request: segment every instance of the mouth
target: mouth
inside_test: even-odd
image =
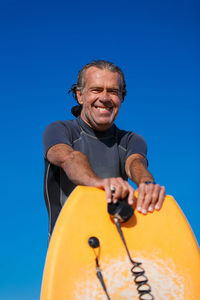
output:
[[[99,112],[104,113],[111,112],[112,111],[112,107],[103,107],[95,106],[95,107]]]

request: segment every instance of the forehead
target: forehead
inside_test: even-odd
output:
[[[111,86],[120,87],[120,83],[121,83],[120,79],[120,75],[116,72],[112,72],[107,69],[100,69],[95,67],[91,67],[87,69],[85,75],[85,86],[89,86],[98,85],[103,86],[101,85],[107,86]]]

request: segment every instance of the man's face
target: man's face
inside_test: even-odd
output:
[[[90,67],[85,74],[85,85],[83,95],[79,90],[77,93],[78,102],[82,105],[81,118],[91,127],[96,130],[101,131],[106,130],[111,127],[118,113],[122,100],[120,85],[120,75],[116,72],[112,72],[106,69],[101,69],[94,67]]]

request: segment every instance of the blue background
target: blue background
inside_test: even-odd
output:
[[[75,102],[67,92],[71,85],[76,82],[78,70],[93,59],[102,59],[109,60],[120,66],[124,72],[127,82],[128,94],[122,107],[116,123],[121,128],[138,132],[146,139],[148,146],[149,168],[159,183],[166,186],[167,194],[173,194],[189,221],[198,240],[200,242],[199,214],[199,147],[199,55],[200,51],[199,36],[199,1],[157,1],[142,0],[138,1],[64,1],[19,1],[9,0],[1,1],[0,10],[1,43],[0,52],[1,146],[1,211],[0,226],[1,230],[0,263],[0,299],[11,300],[35,300],[39,298],[42,275],[47,247],[48,219],[43,197],[43,174],[44,170],[42,140],[43,129],[52,121],[69,119],[73,118],[70,111]]]

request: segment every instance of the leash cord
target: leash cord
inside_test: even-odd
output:
[[[131,257],[130,253],[127,246],[123,233],[121,229],[120,223],[118,219],[119,218],[114,218],[114,219],[116,226],[121,238],[124,245],[129,259],[133,266],[131,269],[132,274],[134,278],[134,281],[137,286],[137,290],[139,294],[139,299],[142,300],[154,300],[154,296],[151,293],[151,288],[149,284],[148,283],[148,279],[145,274],[145,271],[141,266],[142,263],[134,261]]]
[[[95,260],[96,262],[96,274],[99,280],[106,295],[108,300],[112,300],[111,299],[107,291],[107,289],[104,281],[103,276],[100,270],[99,261],[98,263],[98,259],[97,256]]]

